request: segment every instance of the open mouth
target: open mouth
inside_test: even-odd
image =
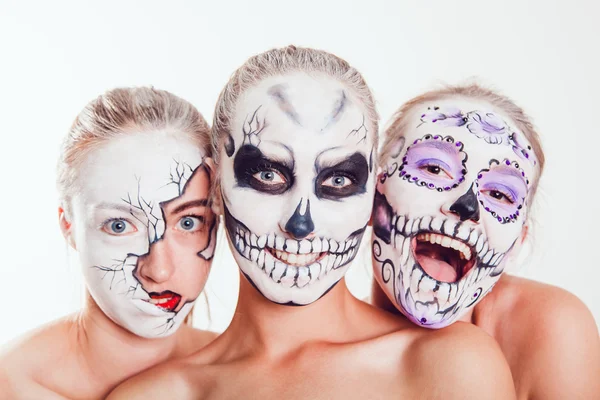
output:
[[[459,281],[472,269],[475,264],[475,257],[471,256],[476,253],[474,248],[461,240],[450,237],[445,235],[432,232],[421,232],[413,238],[412,248],[414,249],[414,255],[416,260],[427,274],[434,279],[441,282],[451,283]]]
[[[167,311],[171,312],[175,311],[181,300],[181,295],[170,291],[166,291],[158,293],[155,292],[149,293],[150,298],[147,302]]]
[[[258,236],[248,229],[244,224],[233,217],[225,205],[224,210],[226,227],[229,236],[237,252],[246,259],[253,262],[260,269],[273,281],[286,287],[294,287],[303,288],[325,276],[329,271],[336,270],[350,263],[356,257],[366,226],[350,234],[347,239],[340,241],[320,237],[298,240],[271,233]]]

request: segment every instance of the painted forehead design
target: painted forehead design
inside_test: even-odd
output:
[[[427,110],[420,115],[420,123],[418,127],[424,124],[431,124],[440,127],[464,127],[472,134],[490,144],[503,144],[511,147],[515,153],[524,160],[530,162],[533,166],[537,165],[537,160],[531,146],[520,132],[507,124],[502,117],[492,112],[473,110],[466,112],[457,107],[453,106],[437,107],[439,106],[429,106]]]

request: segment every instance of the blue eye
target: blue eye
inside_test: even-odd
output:
[[[122,233],[124,232],[126,228],[126,224],[125,222],[121,220],[116,220],[118,221],[113,221],[111,224],[111,230],[115,233]]]
[[[180,219],[176,227],[180,230],[188,232],[193,232],[197,231],[201,228],[202,224],[202,222],[200,218],[191,216],[187,216]]]
[[[264,171],[260,173],[260,179],[261,179],[265,181],[271,181],[275,178],[275,174],[271,171]]]
[[[120,219],[111,219],[105,222],[102,226],[102,230],[108,234],[117,236],[126,235],[137,231],[134,225],[124,219]]]

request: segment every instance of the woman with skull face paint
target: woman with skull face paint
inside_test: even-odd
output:
[[[81,312],[43,327],[6,349],[0,361],[2,381],[0,397],[14,399],[103,398],[121,381],[160,362],[196,351],[215,337],[213,333],[196,330],[184,322],[206,282],[215,245],[217,219],[211,210],[209,201],[211,173],[209,126],[198,111],[189,103],[167,92],[149,88],[113,89],[89,103],[76,119],[64,141],[58,171],[58,187],[61,198],[59,213],[60,226],[67,241],[79,254],[87,291],[86,302]]]
[[[530,208],[544,164],[544,157],[538,136],[527,116],[508,98],[476,85],[447,88],[423,94],[401,107],[388,129],[381,156],[383,170],[379,176],[375,199],[372,246],[374,275],[373,302],[388,311],[400,312],[416,325],[435,329],[450,326],[456,321],[472,322],[497,340],[511,368],[519,399],[600,398],[600,343],[593,317],[577,298],[558,288],[503,274],[506,268],[514,261],[527,234]]]
[[[113,393],[109,398],[146,398],[148,393],[179,398],[275,398],[279,399],[425,397],[464,398],[475,395],[485,398],[512,398],[514,394],[509,369],[494,342],[475,327],[464,325],[451,330],[431,332],[403,324],[393,316],[356,299],[349,292],[343,276],[354,259],[371,214],[374,191],[378,120],[372,95],[361,75],[344,61],[329,53],[292,46],[255,55],[234,73],[217,102],[212,136],[218,168],[217,193],[229,243],[240,270],[240,291],[236,313],[228,329],[211,344],[191,357],[166,363],[127,382]],[[469,372],[478,374],[478,382],[472,383]],[[442,365],[437,357],[449,356]]]

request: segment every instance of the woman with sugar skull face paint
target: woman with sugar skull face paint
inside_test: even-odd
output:
[[[58,187],[61,198],[59,213],[60,226],[69,244],[78,251],[87,291],[85,306],[80,312],[44,327],[7,349],[0,362],[3,377],[6,381],[0,390],[1,398],[103,398],[121,381],[149,367],[174,357],[186,355],[197,350],[214,338],[214,334],[193,329],[186,320],[207,279],[213,254],[218,220],[211,210],[209,199],[212,170],[209,127],[199,112],[189,103],[167,92],[148,88],[113,89],[89,103],[76,119],[63,144],[58,173]]]
[[[434,329],[447,327],[457,321],[470,322],[480,327],[498,341],[511,367],[519,398],[561,399],[570,398],[600,398],[600,346],[597,329],[589,312],[579,300],[560,289],[504,274],[505,270],[513,263],[526,236],[531,205],[544,164],[544,157],[537,133],[522,110],[507,98],[476,85],[448,88],[423,94],[400,108],[388,129],[380,160],[382,166],[374,201],[372,246],[374,271],[373,300],[375,304],[390,311],[400,312],[416,325]]]
[[[435,397],[438,392],[449,398],[465,398],[467,393],[490,398],[513,398],[509,371],[493,341],[469,325],[442,332],[425,332],[413,326],[405,327],[399,320],[351,296],[343,276],[354,260],[371,214],[374,191],[378,120],[372,95],[361,75],[343,60],[326,52],[292,46],[255,55],[236,71],[221,94],[216,107],[213,140],[218,168],[217,193],[231,250],[240,269],[240,291],[236,313],[228,329],[208,347],[180,361],[166,363],[129,381],[112,393],[110,399],[145,398],[148,392],[180,398],[276,398],[280,399],[339,398]],[[441,365],[432,355],[444,356],[458,347],[468,349]],[[474,372],[477,365],[480,382],[466,385],[469,371]],[[444,376],[433,387],[428,379]],[[427,376],[414,372],[427,370]]]

